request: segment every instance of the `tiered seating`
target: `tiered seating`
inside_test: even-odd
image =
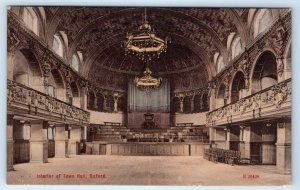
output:
[[[204,126],[180,126],[172,127],[168,129],[156,129],[148,130],[137,128],[139,129],[129,129],[119,123],[109,122],[105,122],[101,125],[91,125],[89,133],[89,141],[97,141],[120,142],[208,142],[208,137],[206,132],[203,132]]]
[[[90,141],[103,141],[116,142],[120,142],[125,141],[122,139],[127,139],[124,137],[128,134],[129,130],[124,126],[116,124],[112,124],[112,122],[109,123],[109,125],[107,121],[106,123],[108,124],[100,125],[92,125],[89,132]]]
[[[238,151],[228,150],[217,148],[212,148],[208,149],[204,149],[204,155],[203,157],[208,160],[212,161],[216,163],[221,162],[232,165],[241,163],[240,162],[240,152]]]

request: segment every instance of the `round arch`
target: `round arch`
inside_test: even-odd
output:
[[[94,110],[95,108],[95,102],[96,96],[95,92],[90,89],[89,88],[87,99],[88,99],[87,108],[90,110]]]
[[[63,101],[66,101],[66,93],[65,82],[60,71],[57,69],[53,69],[52,71],[51,69],[51,74],[53,78],[54,82],[56,86],[55,92],[56,94],[56,98],[57,98]]]
[[[237,102],[238,100],[242,98],[246,95],[245,88],[245,77],[243,72],[239,71],[237,71],[233,78],[231,85],[231,89],[230,93],[231,99],[231,103]]]
[[[44,92],[42,76],[43,76],[42,73],[38,60],[32,51],[26,48],[21,49],[15,53],[13,61],[13,80],[17,82],[25,85],[41,92]]]
[[[119,97],[118,100],[118,104],[117,105],[118,111],[125,112],[126,112],[127,109],[126,98],[122,96],[123,97]]]
[[[72,93],[72,97],[70,99],[70,103],[75,106],[78,107],[80,107],[81,106],[80,101],[80,92],[77,84],[75,83],[77,82],[71,82],[70,85]]]
[[[218,88],[216,98],[216,108],[222,107],[223,106],[227,104],[226,89],[226,85],[223,83],[221,83]]]
[[[252,75],[251,79],[252,83],[251,88],[252,93],[254,93],[262,90],[277,83],[278,76],[277,75],[277,66],[276,57],[274,53],[270,51],[265,51],[259,55],[256,61],[252,70]]]
[[[201,94],[196,94],[194,97],[193,102],[194,100],[194,112],[200,112],[202,108]]]
[[[100,94],[96,94],[97,104],[97,110],[100,111],[104,111],[104,98],[103,94],[99,93]]]

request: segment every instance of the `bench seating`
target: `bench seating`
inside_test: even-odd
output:
[[[104,125],[109,126],[121,126],[121,123],[117,122],[104,122]]]
[[[241,163],[240,162],[240,151],[228,150],[217,148],[211,148],[207,149],[204,149],[204,158],[210,161],[212,161],[216,163],[221,162],[232,165]]]
[[[193,126],[193,123],[176,123],[176,126],[180,127]]]

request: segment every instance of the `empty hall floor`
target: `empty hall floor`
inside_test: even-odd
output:
[[[113,156],[91,155],[76,155],[69,158],[49,158],[49,163],[26,163],[14,165],[15,171],[7,172],[7,184],[73,184],[84,185],[88,184],[93,185],[182,185],[206,185],[210,186],[221,185],[291,185],[291,175],[284,175],[276,172],[276,166],[250,166],[246,165],[240,166],[237,165],[233,166],[221,163],[217,164],[206,160],[201,157],[167,156]]]

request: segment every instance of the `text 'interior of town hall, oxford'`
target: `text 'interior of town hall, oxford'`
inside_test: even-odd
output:
[[[7,184],[72,184],[115,185],[291,185],[291,113],[292,109],[291,54],[291,25],[292,11],[288,8],[233,8],[135,7],[44,7],[12,6],[7,9]]]

